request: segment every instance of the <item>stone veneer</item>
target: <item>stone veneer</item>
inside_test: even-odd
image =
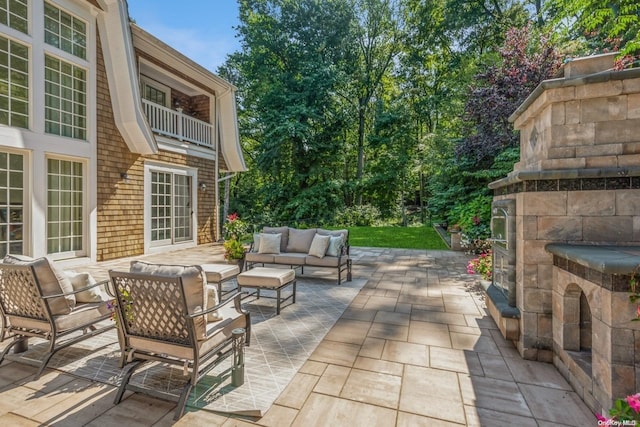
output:
[[[123,257],[144,254],[144,219],[143,178],[144,162],[151,160],[198,168],[198,181],[206,184],[208,191],[204,192],[198,191],[198,206],[197,219],[199,227],[197,231],[197,244],[209,243],[218,240],[216,235],[218,216],[214,189],[216,185],[215,161],[163,151],[155,155],[143,156],[130,152],[115,124],[101,46],[98,37],[97,50],[97,188],[98,198],[97,221],[97,260],[101,261]],[[128,173],[128,183],[121,180],[121,173]]]
[[[515,345],[523,358],[559,363],[558,356],[554,357],[554,335],[561,327],[554,316],[554,282],[571,280],[562,272],[554,272],[554,256],[545,249],[545,245],[556,242],[583,245],[637,245],[640,241],[640,69],[612,71],[614,57],[609,54],[572,61],[564,66],[562,77],[543,82],[510,118],[520,133],[521,159],[507,177],[490,185],[494,192],[494,201],[516,200],[516,305],[520,312],[520,332]],[[576,285],[586,294],[592,291],[592,286],[583,281]],[[591,310],[598,313],[600,301],[590,301]],[[606,406],[606,398],[599,398],[600,405]],[[593,349],[599,345],[594,336]]]

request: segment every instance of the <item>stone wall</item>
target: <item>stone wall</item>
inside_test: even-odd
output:
[[[545,249],[546,244],[556,242],[583,244],[600,244],[631,245],[640,243],[640,115],[640,69],[585,75],[573,73],[570,78],[561,78],[543,82],[512,117],[516,129],[520,130],[521,158],[507,178],[491,184],[496,200],[512,199],[516,201],[516,302],[521,314],[519,339],[516,344],[521,355],[525,358],[552,361],[553,355],[552,306],[553,272],[553,258]],[[613,58],[598,57],[598,61],[613,65]]]

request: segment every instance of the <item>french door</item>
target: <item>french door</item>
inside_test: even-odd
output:
[[[166,171],[151,171],[151,227],[151,243],[154,247],[181,243],[193,240],[193,214],[194,210],[193,195],[193,177],[189,174]]]

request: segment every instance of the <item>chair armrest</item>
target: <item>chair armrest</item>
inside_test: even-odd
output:
[[[242,294],[237,291],[232,291],[231,296],[227,299],[213,307],[207,309],[202,311],[198,311],[197,313],[189,314],[188,313],[187,317],[193,319],[198,317],[203,316],[218,310],[228,305],[233,302],[235,307],[237,311],[242,312],[240,307],[240,303]]]
[[[47,299],[62,297],[79,293],[96,287],[104,285],[107,290],[109,287],[110,280],[106,279],[95,283],[90,285],[73,291],[74,292],[69,292],[57,294],[43,296],[42,298],[46,300]],[[107,292],[111,297],[111,294],[108,290]]]

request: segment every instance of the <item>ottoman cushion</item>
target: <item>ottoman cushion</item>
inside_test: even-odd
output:
[[[234,277],[240,273],[239,265],[231,264],[202,264],[201,266],[206,276],[208,282],[220,282]]]
[[[295,278],[295,271],[290,269],[257,267],[239,274],[237,278],[239,286],[276,288],[284,285],[294,280]]]

